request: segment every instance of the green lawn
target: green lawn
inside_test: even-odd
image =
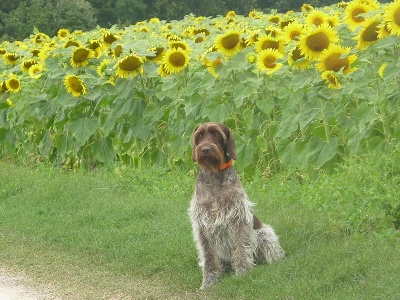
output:
[[[398,220],[393,208],[400,203],[400,166],[396,166],[400,156],[397,149],[348,162],[333,174],[291,175],[278,174],[270,178],[259,176],[242,180],[248,194],[256,206],[256,213],[264,221],[273,225],[286,252],[286,258],[277,264],[256,266],[251,272],[239,277],[227,273],[218,284],[204,292],[198,292],[201,276],[187,212],[195,178],[195,171],[149,169],[138,171],[128,169],[102,170],[88,172],[64,173],[58,169],[45,166],[19,166],[14,163],[0,162],[0,265],[24,271],[39,283],[56,286],[63,299],[400,299],[400,285],[398,279],[400,272],[400,234],[393,224]]]

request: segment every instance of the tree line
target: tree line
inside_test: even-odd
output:
[[[223,15],[232,10],[239,14],[247,14],[254,9],[269,12],[273,9],[279,12],[285,12],[289,10],[299,10],[303,4],[305,0],[214,0],[13,0],[13,1],[0,1],[0,40],[18,40],[29,37],[35,27],[40,31],[51,36],[55,35],[60,28],[65,28],[72,31],[77,29],[88,30],[94,29],[97,25],[107,28],[115,24],[125,26],[144,20],[156,17],[163,20],[179,20],[190,13],[201,16],[212,16]],[[306,4],[317,7],[333,4],[337,0],[308,0]]]

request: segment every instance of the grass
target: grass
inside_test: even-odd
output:
[[[400,299],[397,276],[400,272],[400,233],[395,228],[396,215],[393,208],[400,203],[400,169],[397,165],[400,155],[396,148],[350,161],[334,173],[303,176],[279,174],[271,178],[259,176],[242,180],[247,192],[256,205],[256,213],[263,220],[273,225],[286,252],[286,258],[280,263],[268,266],[257,266],[250,272],[240,277],[228,274],[216,285],[205,292],[197,291],[201,283],[201,271],[197,264],[196,253],[187,212],[196,172],[177,170],[150,169],[138,171],[128,169],[102,170],[88,172],[64,173],[57,169],[42,165],[29,166],[0,161],[0,265],[22,270],[39,282],[55,286],[63,299]]]

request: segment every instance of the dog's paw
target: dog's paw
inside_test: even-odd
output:
[[[252,269],[252,265],[250,264],[244,264],[237,266],[235,269],[235,275],[239,276],[251,270]]]
[[[201,285],[200,290],[203,290],[208,287],[214,284],[218,281],[219,274],[217,273],[210,273],[204,276],[202,286]]]

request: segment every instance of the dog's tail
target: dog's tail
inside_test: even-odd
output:
[[[284,255],[284,251],[280,245],[278,236],[275,233],[273,229],[270,225],[262,224],[262,227],[256,230],[256,238],[257,246],[255,255],[257,262],[268,263],[272,263],[281,259]]]

